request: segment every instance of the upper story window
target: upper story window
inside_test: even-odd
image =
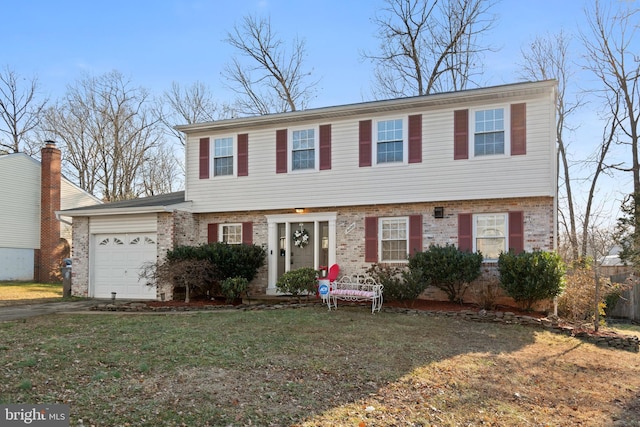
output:
[[[481,251],[486,260],[497,260],[501,252],[507,252],[507,238],[508,234],[507,221],[507,214],[500,213],[498,214],[478,214],[474,215],[474,251]]]
[[[408,254],[408,238],[409,234],[408,230],[409,224],[408,218],[405,217],[401,218],[380,218],[380,237],[381,261],[385,262],[392,261],[406,261]]]
[[[378,121],[376,131],[377,163],[403,162],[404,156],[403,120],[395,119],[391,120]]]
[[[293,130],[291,148],[292,153],[291,157],[292,161],[292,170],[296,170],[315,169],[316,147],[316,134],[315,129],[306,129],[302,130]]]
[[[504,108],[497,108],[495,109],[479,110],[474,112],[474,156],[480,156],[501,154],[505,154],[505,112]]]
[[[214,176],[218,176],[233,175],[233,150],[233,137],[227,137],[225,138],[218,138],[214,139]]]
[[[242,244],[242,224],[221,224],[221,241],[228,244]]]

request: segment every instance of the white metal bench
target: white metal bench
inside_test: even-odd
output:
[[[331,283],[331,285],[327,300],[329,311],[333,308],[337,310],[337,301],[341,300],[353,302],[364,302],[371,301],[372,305],[372,313],[381,309],[383,302],[383,286],[370,277],[361,275],[356,275],[352,276],[345,276]]]

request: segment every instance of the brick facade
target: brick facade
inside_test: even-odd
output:
[[[60,223],[56,217],[55,212],[60,210],[61,202],[61,153],[53,141],[47,141],[41,152],[41,187],[40,210],[40,249],[36,253],[35,275],[38,281],[44,283],[57,283],[61,281],[60,269],[63,258],[68,257],[69,249],[65,239],[61,239],[60,230]]]
[[[409,204],[360,206],[316,209],[307,208],[307,213],[336,212],[336,258],[343,274],[348,275],[363,272],[372,265],[364,261],[365,242],[364,233],[364,218],[370,216],[384,217],[422,215],[423,250],[432,245],[458,244],[458,213],[492,213],[514,211],[524,211],[525,251],[537,249],[553,250],[555,231],[553,220],[553,198],[520,198]],[[183,211],[164,212],[157,215],[157,229],[158,260],[162,259],[167,251],[181,245],[199,245],[207,242],[207,228],[209,223],[236,223],[251,222],[253,226],[253,243],[267,248],[268,226],[266,215],[289,214],[291,210],[274,211],[264,211],[194,214]],[[89,219],[85,217],[76,217],[73,224],[73,295],[88,296],[89,268]],[[250,295],[265,295],[268,284],[267,263],[250,285]],[[495,264],[488,263],[483,266],[483,278],[478,281],[478,286],[496,283]],[[437,289],[429,288],[422,297],[427,299],[444,300],[446,295]],[[173,298],[170,286],[161,286],[158,290],[158,300],[162,293],[167,301]],[[434,218],[434,207],[444,207],[444,218]]]
[[[89,254],[90,246],[89,217],[75,217],[72,226],[73,239],[72,248],[72,285],[71,290],[73,296],[88,297],[89,277]]]

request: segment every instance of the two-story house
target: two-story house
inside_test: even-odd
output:
[[[316,268],[338,263],[345,274],[361,272],[373,263],[404,263],[412,252],[425,249],[432,244],[453,244],[464,250],[482,251],[488,264],[496,261],[501,250],[555,250],[557,198],[555,123],[556,81],[541,81],[382,101],[378,101],[190,125],[177,127],[186,134],[186,189],[172,200],[139,199],[126,206],[110,205],[65,212],[74,217],[74,294],[107,297],[108,287],[117,288],[120,279],[111,276],[107,284],[99,278],[104,270],[115,271],[116,265],[106,266],[105,252],[125,254],[125,249],[148,239],[148,259],[154,261],[175,245],[223,241],[231,244],[250,242],[267,248],[267,267],[252,284],[253,294],[275,294],[277,277],[289,270],[305,266]],[[142,285],[130,277],[131,295],[155,297],[160,290],[134,291]],[[139,239],[130,244],[129,235]]]

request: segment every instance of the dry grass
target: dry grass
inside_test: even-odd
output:
[[[388,313],[372,314],[365,309],[346,307],[330,313],[318,306],[300,309],[217,312],[177,315],[142,315],[106,314],[46,316],[21,322],[0,323],[0,403],[67,403],[71,409],[72,426],[81,418],[86,426],[241,426],[245,425],[274,426],[481,426],[640,426],[640,357],[635,353],[600,348],[568,337],[516,325],[474,323],[455,319]]]
[[[0,306],[9,304],[14,305],[19,302],[30,303],[40,299],[42,302],[60,300],[63,294],[63,288],[62,284],[46,284],[27,282],[8,282],[4,281],[0,283]]]

